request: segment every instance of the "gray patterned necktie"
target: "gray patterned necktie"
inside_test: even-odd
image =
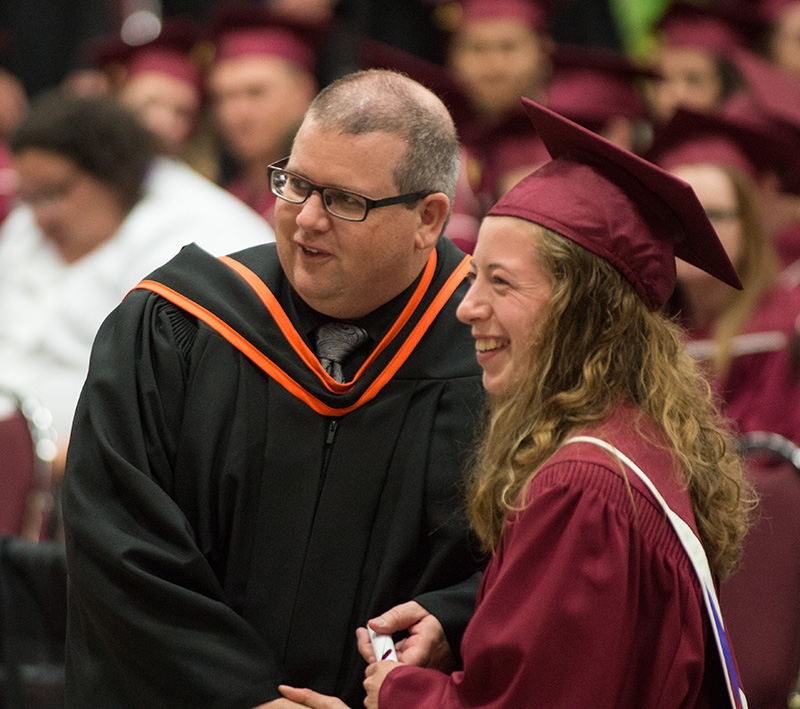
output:
[[[345,381],[341,363],[348,355],[366,342],[368,335],[366,331],[359,327],[350,323],[331,321],[320,326],[316,332],[316,353],[322,365],[326,370],[336,381],[341,383]]]

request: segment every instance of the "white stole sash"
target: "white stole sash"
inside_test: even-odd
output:
[[[706,606],[728,688],[728,692],[732,709],[747,709],[747,701],[739,681],[722,617],[713,579],[707,557],[700,541],[687,523],[669,507],[666,501],[646,474],[630,459],[613,446],[601,439],[589,436],[576,436],[567,440],[564,445],[579,442],[594,444],[606,450],[632,470],[642,481],[665,512],[688,556],[703,589]]]

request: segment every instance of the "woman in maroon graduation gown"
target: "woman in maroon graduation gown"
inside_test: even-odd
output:
[[[470,502],[471,522],[494,557],[485,573],[474,616],[462,641],[463,670],[450,674],[386,661],[371,664],[366,672],[367,707],[431,709],[466,707],[507,708],[746,707],[738,684],[735,660],[718,623],[714,583],[737,566],[750,498],[732,439],[711,404],[707,386],[683,346],[680,331],[660,311],[674,288],[676,254],[738,288],[738,277],[689,185],[536,104],[525,102],[529,114],[554,159],[507,192],[483,222],[472,264],[473,285],[458,309],[459,318],[471,324],[485,388],[492,396],[485,437],[478,454]],[[336,707],[307,690],[284,689],[288,697],[312,707]],[[371,658],[360,629],[360,647]]]

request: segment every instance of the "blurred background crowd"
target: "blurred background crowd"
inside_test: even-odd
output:
[[[800,463],[800,338],[800,0],[279,0],[228,2],[217,0],[1,0],[0,11],[0,384],[15,407],[29,396],[51,414],[42,427],[53,443],[45,455],[58,482],[72,414],[86,370],[92,339],[102,319],[137,281],[191,240],[218,254],[272,239],[273,204],[266,168],[288,154],[293,132],[318,88],[359,67],[402,70],[438,93],[451,110],[462,140],[462,175],[446,236],[471,253],[482,215],[516,181],[549,159],[520,106],[521,94],[543,104],[688,181],[696,191],[740,275],[745,290],[737,293],[683,262],[677,264],[679,286],[668,306],[686,327],[688,348],[702,362],[741,435]],[[800,655],[800,612],[784,611],[767,644],[774,651],[777,635],[788,637],[777,661],[763,646],[739,653],[747,681],[754,665],[796,677]],[[40,535],[41,513],[8,494],[3,533]],[[783,587],[763,603],[787,605]],[[740,635],[768,632],[762,626],[733,629]],[[798,597],[798,561],[789,588]]]
[[[14,390],[33,389],[54,414],[59,440],[65,441],[97,318],[156,263],[186,240],[210,238],[206,248],[224,251],[242,245],[219,235],[236,231],[242,204],[262,218],[253,240],[271,239],[273,201],[266,168],[288,154],[294,130],[315,92],[336,77],[361,67],[400,69],[437,92],[451,109],[462,140],[462,176],[446,235],[470,253],[484,212],[516,181],[549,158],[521,109],[520,95],[527,96],[688,180],[701,196],[747,287],[741,295],[725,291],[679,263],[680,286],[671,306],[686,325],[693,353],[705,360],[742,432],[765,429],[800,443],[800,419],[791,396],[797,354],[793,350],[800,248],[800,3],[789,0],[649,0],[314,0],[227,1],[87,0],[32,6],[19,0],[4,0],[0,9],[0,218],[5,218],[0,240],[0,297],[0,383]],[[103,250],[128,267],[112,289],[67,313],[65,303],[100,269],[85,266]],[[116,145],[114,135],[134,135],[114,118],[99,116],[109,102],[124,108],[149,130],[156,142],[146,148],[132,140]],[[111,209],[92,191],[81,204],[78,177],[87,173],[113,196]],[[148,244],[153,258],[140,262],[115,244],[128,232],[132,244]],[[232,216],[202,192],[213,185],[237,202]],[[96,313],[79,337],[62,331],[90,310]],[[72,370],[71,386],[48,385],[58,367]],[[171,208],[194,201],[194,221]],[[170,245],[158,235],[177,222]],[[75,355],[67,364],[64,342],[72,340]],[[770,353],[769,367],[749,356]],[[120,174],[128,174],[132,187],[120,188]],[[52,323],[40,315],[49,302]]]

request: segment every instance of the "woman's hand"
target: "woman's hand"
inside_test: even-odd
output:
[[[364,703],[367,709],[378,709],[378,700],[380,689],[387,674],[403,664],[391,661],[381,661],[369,665],[365,673],[366,677],[363,683],[367,696]]]

